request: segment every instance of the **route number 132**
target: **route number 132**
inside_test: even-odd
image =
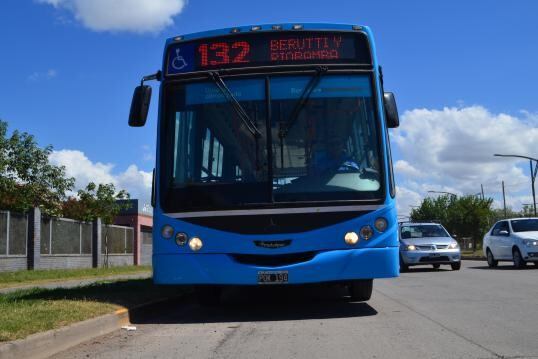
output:
[[[244,41],[240,41],[231,43],[221,42],[208,44],[206,43],[199,45],[198,50],[200,57],[200,63],[201,67],[222,65],[227,64],[246,63],[250,62],[249,58],[250,50],[250,46],[248,42]]]

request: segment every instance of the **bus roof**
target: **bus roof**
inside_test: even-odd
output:
[[[248,33],[265,31],[298,30],[337,30],[360,31],[365,32],[370,39],[371,37],[371,30],[367,26],[347,24],[310,23],[278,23],[273,24],[251,25],[232,27],[180,35],[167,39],[166,44],[167,45],[176,41],[180,40],[184,41],[226,35],[233,33]],[[298,29],[294,28],[294,26],[302,26]]]

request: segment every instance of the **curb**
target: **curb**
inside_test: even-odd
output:
[[[63,327],[44,332],[33,334],[25,338],[5,343],[0,345],[0,358],[5,359],[36,358],[36,359],[47,358],[60,352],[68,349],[82,343],[112,332],[126,325],[130,324],[129,317],[132,311],[139,310],[145,307],[178,298],[186,294],[186,292],[172,297],[167,297],[139,305],[129,309],[125,308],[118,309],[113,313],[107,314]]]

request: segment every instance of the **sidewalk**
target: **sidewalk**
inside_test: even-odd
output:
[[[135,279],[144,279],[151,278],[152,274],[151,271],[146,273],[142,273],[119,275],[96,277],[84,279],[78,279],[57,281],[53,281],[30,284],[23,285],[4,288],[0,289],[0,295],[10,293],[19,290],[23,289],[38,288],[50,289],[61,288],[70,288],[82,286],[92,284],[98,282],[105,281],[109,281]]]

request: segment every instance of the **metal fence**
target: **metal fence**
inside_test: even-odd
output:
[[[41,223],[41,255],[91,255],[92,251],[92,223],[76,221],[71,219],[59,218],[42,218]]]
[[[16,213],[4,211],[0,211],[0,256],[26,256],[27,246],[28,216],[25,214]]]
[[[134,234],[134,229],[130,227],[126,227],[113,225],[102,225],[101,237],[102,243],[101,250],[102,254],[108,253],[109,254],[133,254]]]

